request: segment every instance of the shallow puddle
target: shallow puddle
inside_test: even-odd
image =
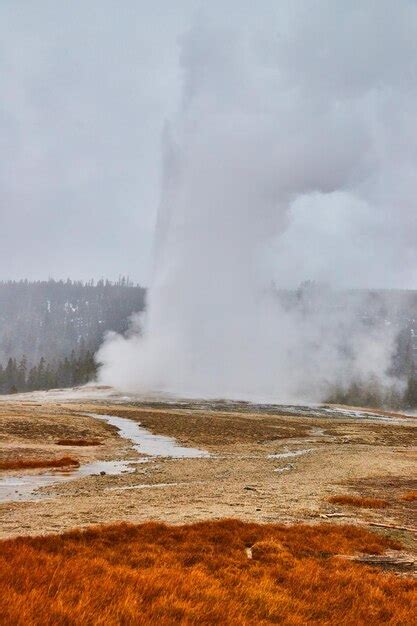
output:
[[[274,472],[281,473],[285,473],[283,472],[292,471],[290,470],[294,469],[294,465],[290,464],[281,468],[278,468],[274,469]]]
[[[267,455],[267,458],[272,459],[280,459],[284,458],[297,457],[308,453],[313,451],[315,449],[313,448],[311,449],[305,449],[292,451],[288,451],[280,453],[271,454]]]
[[[11,501],[22,501],[40,499],[43,494],[36,492],[39,488],[55,485],[79,478],[95,475],[100,475],[100,471],[108,475],[118,475],[125,472],[133,472],[134,469],[129,462],[119,461],[98,461],[93,463],[84,464],[77,468],[60,469],[50,471],[39,474],[29,474],[22,476],[7,476],[0,478],[0,502]]]
[[[310,435],[315,437],[324,436],[325,436],[325,431],[323,428],[317,427],[312,427],[309,432]]]
[[[208,452],[194,448],[180,446],[174,438],[160,435],[156,435],[139,425],[140,424],[130,419],[109,415],[104,415],[92,413],[86,413],[87,416],[102,420],[118,429],[120,437],[130,440],[133,444],[134,449],[139,453],[157,457],[180,458],[198,458],[210,456]]]
[[[0,502],[36,500],[46,496],[39,494],[38,489],[55,485],[72,480],[94,475],[98,475],[102,472],[108,475],[118,475],[125,472],[133,472],[134,468],[130,462],[124,461],[98,461],[84,464],[77,468],[58,469],[40,473],[29,473],[23,476],[5,476],[0,479]],[[142,427],[136,422],[132,420],[115,416],[90,413],[85,413],[90,417],[101,420],[117,428],[119,436],[132,442],[134,449],[139,453],[153,457],[184,458],[196,458],[209,457],[209,453],[198,449],[183,447],[177,444],[174,438],[154,434]],[[143,459],[134,462],[137,463],[145,462],[149,459]]]

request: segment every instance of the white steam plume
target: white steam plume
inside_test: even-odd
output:
[[[310,3],[262,3],[251,10],[244,3],[224,14],[217,4],[197,20],[182,42],[181,61],[184,74],[183,104],[176,118],[168,125],[164,139],[165,161],[157,234],[155,270],[145,318],[134,320],[128,337],[111,334],[98,353],[101,381],[127,391],[166,391],[197,396],[283,401],[319,400],[330,384],[373,374],[384,377],[391,349],[391,334],[364,328],[359,319],[364,306],[360,299],[346,305],[341,287],[407,286],[414,279],[416,255],[415,167],[417,146],[416,101],[417,16],[415,2],[338,2],[330,1]],[[292,301],[278,297],[272,286],[293,288],[306,278],[325,283],[332,289],[314,290]]]

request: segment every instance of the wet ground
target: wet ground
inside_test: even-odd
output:
[[[393,525],[408,545],[414,543],[411,530],[416,524],[416,503],[401,501],[402,493],[416,488],[416,420],[408,417],[333,407],[283,407],[224,402],[165,402],[116,397],[107,391],[88,394],[85,390],[74,393],[60,392],[15,396],[0,400],[0,459],[29,458],[49,458],[67,454],[79,460],[82,466],[71,474],[53,473],[49,471],[1,472],[0,483],[5,489],[0,507],[0,536],[57,531],[89,524],[122,520],[135,521],[154,519],[177,523],[209,518],[232,517],[263,522],[322,521],[326,519],[352,523]],[[387,498],[389,506],[382,510],[355,509],[329,504],[328,497],[339,493]],[[84,448],[56,446],[59,438],[99,438],[101,445]]]
[[[12,471],[7,472],[8,475],[0,477],[0,503],[14,501],[43,499],[48,497],[43,488],[89,476],[106,475],[113,476],[134,471],[133,462],[121,461],[95,461],[75,467],[59,468],[48,471],[34,471],[21,476]],[[209,456],[208,452],[190,447],[181,447],[173,438],[154,434],[142,427],[135,421],[127,418],[86,412],[86,416],[95,419],[101,420],[116,428],[118,436],[127,440],[138,453],[152,457],[181,458],[196,458]],[[135,462],[148,462],[148,457]]]
[[[13,501],[32,500],[37,500],[49,497],[45,492],[43,488],[61,484],[62,483],[91,476],[103,475],[107,475],[111,476],[134,471],[130,463],[122,461],[96,461],[91,463],[86,463],[77,468],[58,468],[54,470],[46,471],[34,470],[23,475],[17,475],[13,472],[7,472],[8,475],[0,477],[0,503]],[[53,495],[48,498],[53,499]]]

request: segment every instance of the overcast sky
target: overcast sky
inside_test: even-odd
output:
[[[417,287],[416,145],[417,55],[417,0],[279,0],[210,0],[0,0],[0,278],[117,278],[121,273],[149,285],[155,220],[160,196],[163,129],[167,120],[181,120],[189,102],[204,97],[209,104],[195,114],[195,127],[206,148],[200,166],[204,174],[211,158],[230,182],[226,155],[236,143],[228,158],[238,162],[242,154],[248,158],[247,184],[261,194],[271,195],[271,223],[281,214],[286,217],[267,261],[278,285],[297,284],[307,278],[343,285]],[[252,127],[256,139],[243,152],[238,141],[230,141],[228,130],[238,124],[241,141]],[[213,185],[208,175],[189,214],[198,216]],[[236,202],[236,224],[231,231],[243,234],[241,202]],[[212,128],[217,117],[226,113],[226,123],[217,140]],[[218,201],[216,225],[224,235],[224,214]],[[258,227],[261,204],[256,200],[249,211]],[[200,257],[201,249],[193,231],[192,239]],[[196,261],[186,256],[187,268]],[[252,242],[254,228],[247,229]],[[238,189],[242,175],[233,183]]]
[[[53,0],[47,1],[1,0],[0,5],[0,203],[1,219],[0,242],[0,279],[21,278],[71,277],[84,279],[106,277],[113,279],[123,273],[144,284],[148,281],[154,221],[158,203],[161,133],[165,121],[176,108],[181,89],[181,78],[178,57],[178,38],[189,26],[195,2],[160,0],[149,2],[138,0]]]

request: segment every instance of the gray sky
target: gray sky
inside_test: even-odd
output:
[[[0,208],[1,214],[0,249],[0,278],[22,278],[68,277],[85,279],[103,277],[116,278],[121,273],[143,283],[148,281],[154,223],[159,191],[161,134],[165,120],[176,108],[181,86],[178,58],[178,36],[188,29],[195,2],[184,0],[180,2],[128,0],[46,1],[2,0],[0,4]]]
[[[271,236],[279,222],[276,239],[262,244],[270,274],[278,285],[295,285],[307,278],[339,285],[417,287],[416,137],[417,63],[417,0],[314,0],[258,0],[177,0],[36,0],[0,0],[0,278],[101,278],[129,274],[133,280],[149,284],[154,227],[161,186],[161,135],[167,119],[174,131],[192,102],[203,102],[189,122],[202,142],[201,179],[192,212],[180,194],[176,212],[199,216],[214,186],[207,168],[213,159],[237,192],[243,180],[260,195],[249,208],[254,225],[248,228],[249,240],[239,250],[255,241],[255,230],[260,226],[261,202],[268,196],[270,208],[265,225]],[[230,232],[244,236],[241,201],[234,208],[236,220]],[[221,210],[222,197],[217,201],[215,225],[223,236],[228,222]],[[246,169],[234,179],[227,173],[230,159],[238,166],[240,157],[246,158]],[[202,253],[194,232],[188,237],[198,256]],[[238,135],[232,141],[228,133],[234,126]],[[197,162],[192,150],[189,173]],[[180,243],[177,230],[172,234],[176,246]],[[187,269],[196,261],[186,256]],[[218,265],[221,275],[228,258]],[[215,121],[224,116],[224,127]]]

